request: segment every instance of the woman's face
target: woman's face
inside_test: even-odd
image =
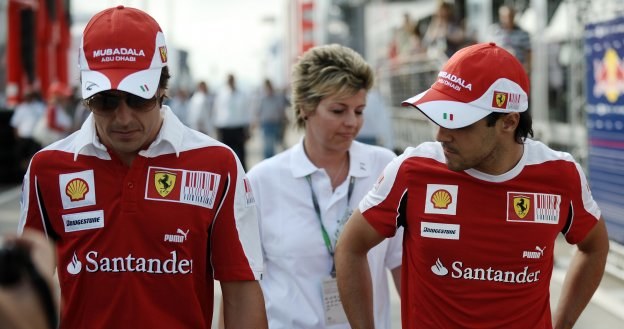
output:
[[[307,143],[310,143],[317,148],[321,148],[330,151],[347,151],[350,147],[353,140],[356,136],[361,128],[363,123],[363,113],[366,103],[367,90],[361,89],[356,93],[347,97],[341,97],[334,95],[323,98],[315,110],[308,115],[305,128],[305,138]]]

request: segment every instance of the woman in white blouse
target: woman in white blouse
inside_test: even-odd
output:
[[[264,277],[261,281],[270,328],[339,329],[350,328],[340,304],[335,282],[333,252],[340,233],[352,211],[376,181],[384,168],[395,156],[390,150],[353,141],[363,124],[367,94],[374,82],[372,69],[355,51],[339,45],[328,45],[311,49],[302,56],[293,69],[292,100],[297,126],[304,130],[304,135],[300,142],[289,149],[254,166],[248,173],[258,210],[265,265]],[[374,287],[374,309],[376,316],[376,328],[390,328],[390,296],[388,273],[392,273],[396,289],[400,284],[401,249],[402,233],[374,248],[368,256]]]

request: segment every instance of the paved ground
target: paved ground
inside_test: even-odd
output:
[[[599,289],[588,307],[582,315],[575,328],[580,329],[624,329],[624,281],[605,275]],[[20,186],[0,186],[0,235],[15,232],[19,214],[19,204]],[[557,301],[563,279],[572,251],[571,247],[566,244],[564,240],[559,239],[556,246],[556,263],[551,286],[551,291],[553,308]],[[254,135],[248,144],[249,167],[260,161],[261,147],[260,139]],[[393,329],[400,328],[400,303],[398,295],[394,294],[392,298],[393,308]],[[290,130],[287,135],[287,144],[291,145],[299,140],[300,134]],[[215,309],[218,309],[220,300],[220,290],[217,282],[216,287]]]

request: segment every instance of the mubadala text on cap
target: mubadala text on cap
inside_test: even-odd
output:
[[[125,55],[132,56],[141,56],[145,57],[145,54],[143,50],[139,50],[131,48],[107,48],[105,49],[98,49],[93,51],[93,57],[95,58],[103,56],[113,56],[122,55],[127,56]]]
[[[472,90],[472,84],[470,83],[466,84],[465,80],[453,74],[451,74],[445,71],[440,71],[438,75],[438,77],[449,80],[452,82],[459,84],[460,86],[469,90]]]

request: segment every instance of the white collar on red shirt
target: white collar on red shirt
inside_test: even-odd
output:
[[[357,141],[353,141],[348,151],[350,156],[349,172],[349,176],[358,177],[366,177],[371,175],[372,159],[371,158],[372,154],[367,154],[370,152],[366,152],[366,148],[371,147],[371,146],[363,144]],[[311,162],[305,153],[303,145],[303,137],[297,145],[293,146],[290,161],[290,169],[291,167],[293,177],[298,178],[304,177],[313,173],[320,169]]]
[[[178,157],[182,147],[183,132],[186,128],[174,114],[168,106],[163,105],[160,111],[164,118],[162,126],[156,138],[148,148],[147,150],[140,151],[139,154],[146,157],[153,157],[168,153],[175,153]],[[107,160],[111,159],[106,148],[100,141],[96,133],[95,124],[93,118],[93,113],[89,115],[77,133],[74,146],[74,162],[80,154],[96,156],[101,159]]]

